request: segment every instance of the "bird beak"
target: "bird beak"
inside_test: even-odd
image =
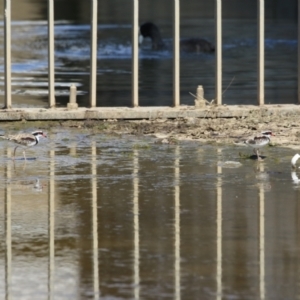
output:
[[[43,135],[43,137],[47,138],[47,136],[44,132]]]

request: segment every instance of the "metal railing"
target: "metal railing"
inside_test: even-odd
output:
[[[300,69],[300,49],[299,45],[300,37],[300,20],[299,22],[300,14],[300,0],[298,0],[298,103],[300,103],[300,73],[299,75]]]
[[[217,102],[218,106],[222,104],[222,21],[222,12],[221,8],[222,0],[216,0],[215,9],[216,31],[216,46],[215,44],[216,50],[215,49],[216,59],[215,80],[215,98]]]
[[[258,50],[257,48],[258,54],[258,92],[257,97],[258,105],[263,105],[264,103],[264,63],[265,65],[264,58],[264,7],[264,0],[258,0],[258,17],[257,15],[258,23]]]
[[[7,108],[11,108],[11,1],[9,0],[5,0],[4,3],[4,61],[5,83],[4,81],[5,89],[5,107]]]
[[[49,94],[49,107],[51,108],[55,107],[55,67],[54,46],[54,1],[52,0],[48,0],[48,54],[49,52],[48,59],[49,73],[48,82],[49,88],[48,86]]]
[[[174,0],[173,11],[174,18],[173,27],[173,107],[180,107],[180,40],[180,0]],[[4,0],[4,28],[5,44],[4,48],[5,58],[5,108],[12,108],[11,91],[11,0]],[[132,107],[139,107],[139,88],[138,84],[139,78],[138,69],[139,71],[138,42],[139,22],[138,18],[139,12],[139,0],[132,0],[133,9],[132,28]],[[216,35],[215,44],[216,48],[215,89],[215,97],[217,105],[222,105],[222,0],[215,0],[215,21]],[[96,107],[97,73],[97,12],[98,0],[91,0],[91,35],[90,74],[90,107]],[[54,0],[48,0],[48,72],[49,108],[55,107],[55,71],[54,60],[55,56],[54,51]],[[264,105],[264,12],[265,0],[257,0],[258,6],[258,11],[257,15],[258,23],[258,50],[257,78],[258,76],[257,105]],[[298,71],[300,68],[300,47],[298,47]],[[300,40],[300,25],[298,21],[298,40]],[[300,0],[298,0],[298,13],[300,16]],[[298,98],[300,103],[300,92],[298,89]],[[298,85],[300,88],[300,80],[298,75]]]

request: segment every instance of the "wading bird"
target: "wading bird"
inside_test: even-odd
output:
[[[259,149],[265,146],[270,143],[270,137],[275,135],[270,131],[262,131],[261,134],[248,139],[242,141],[242,143],[247,145],[251,147],[256,155],[258,160],[262,159],[259,156]],[[235,142],[236,146],[237,145],[241,144],[241,142]]]
[[[39,142],[39,138],[42,137],[46,138],[48,136],[42,131],[35,131],[33,132],[28,134],[26,133],[21,133],[14,135],[0,135],[0,138],[8,140],[18,144],[15,148],[14,150],[13,157],[13,161],[15,158],[15,154],[16,150],[18,147],[22,147],[23,149],[23,155],[25,160],[26,160],[25,149],[23,148],[31,147],[37,145]]]

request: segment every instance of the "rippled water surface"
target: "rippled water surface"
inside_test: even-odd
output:
[[[115,0],[114,10],[104,10],[101,6],[99,10],[97,69],[97,106],[131,106],[131,40],[131,7],[125,7]],[[46,106],[48,93],[47,32],[47,25],[44,6],[34,0],[34,17],[27,11],[12,23],[12,80],[13,104],[20,106]],[[90,40],[89,9],[79,14],[71,10],[65,18],[61,12],[57,12],[55,27],[55,63],[56,99],[58,107],[68,102],[69,88],[71,83],[76,84],[78,91],[78,101],[81,106],[87,106],[89,102]],[[256,104],[257,95],[257,34],[256,15],[252,19],[223,19],[223,47],[223,82],[224,90],[228,87],[223,96],[225,104]],[[287,20],[281,21],[267,20],[265,26],[265,103],[297,103],[297,22]],[[153,20],[160,27],[164,41],[170,46],[166,51],[153,52],[147,42],[139,48],[139,69],[140,105],[172,105],[172,14],[170,9],[158,10],[156,15],[152,6],[148,4],[141,4],[140,23]],[[181,53],[181,104],[194,105],[194,99],[188,92],[195,93],[198,85],[204,85],[206,99],[214,99],[215,54],[187,54]],[[215,27],[213,18],[204,18],[197,15],[201,7],[190,10],[188,5],[181,4],[181,38],[198,37],[205,38],[214,43],[215,37]],[[3,47],[0,47],[0,73],[1,79],[0,96],[3,100]],[[0,44],[3,45],[3,35],[0,35]],[[0,23],[0,31],[3,32],[3,23]],[[40,13],[35,12],[40,9]]]
[[[196,142],[181,142],[176,145],[155,144],[153,138],[134,138],[123,136],[94,135],[86,131],[53,131],[39,145],[26,151],[29,160],[25,163],[19,148],[15,162],[10,159],[14,145],[4,141],[0,145],[0,221],[0,299],[257,299],[295,299],[299,297],[298,278],[300,267],[299,258],[299,184],[296,179],[300,172],[291,173],[290,159],[295,154],[294,150],[272,147],[264,149],[265,160],[259,164],[256,160],[240,158],[239,154],[251,154],[251,149],[242,147],[206,145]],[[229,160],[240,164],[227,164]]]

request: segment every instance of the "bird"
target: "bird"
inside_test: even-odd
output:
[[[31,133],[21,133],[14,135],[0,135],[0,138],[8,140],[18,144],[15,148],[14,150],[13,157],[13,161],[15,158],[15,153],[17,148],[21,146],[22,147],[31,147],[37,145],[39,142],[39,138],[42,137],[47,138],[47,135],[42,131],[38,130]],[[23,155],[25,160],[26,160],[25,149],[23,149]]]
[[[294,155],[291,160],[291,165],[292,169],[291,176],[295,184],[299,184],[300,182],[300,180],[297,175],[295,169],[297,168],[296,164],[298,160],[300,157],[300,156],[298,153]]]
[[[270,143],[270,137],[275,135],[269,130],[266,131],[264,131],[260,134],[248,139],[244,140],[243,143],[252,148],[253,148],[254,153],[257,155],[257,159],[259,160],[261,159],[259,156],[259,148],[261,148],[265,146]],[[241,143],[235,142],[235,144],[239,145]]]
[[[140,26],[139,44],[141,44],[144,38],[150,38],[152,41],[152,50],[162,50],[167,49],[167,47],[163,40],[158,26],[151,22],[146,22]],[[180,41],[180,46],[183,51],[188,52],[197,52],[197,53],[201,52],[212,53],[215,51],[215,47],[211,43],[204,39],[198,38],[191,38],[189,39],[184,39]]]
[[[33,188],[33,190],[37,192],[41,192],[43,189],[43,187],[40,182],[39,178],[38,177],[35,181]]]
[[[296,165],[297,160],[300,158],[300,156],[297,152],[297,154],[295,154],[291,160],[291,165],[293,169],[296,169],[297,168]]]

